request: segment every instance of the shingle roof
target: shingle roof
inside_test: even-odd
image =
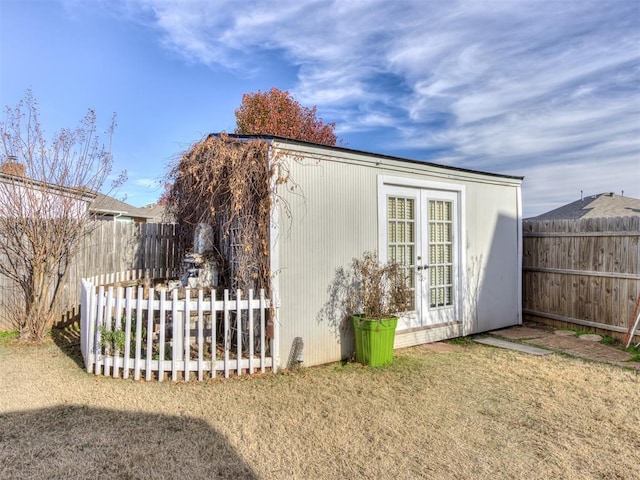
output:
[[[569,219],[596,218],[607,218],[633,216],[640,216],[640,200],[632,197],[616,195],[612,193],[602,193],[597,195],[589,196],[532,218],[536,220]]]
[[[115,198],[99,193],[89,207],[89,211],[94,214],[104,214],[119,215],[142,218],[152,218],[153,216],[150,212],[146,212],[145,210],[128,204]]]
[[[169,223],[173,221],[171,215],[167,214],[165,206],[154,203],[141,208],[139,209],[147,213],[152,222]]]
[[[523,180],[524,177],[482,171],[425,161],[400,157],[354,149],[339,145],[327,145],[273,135],[255,135],[233,134],[225,134],[230,138],[243,140],[260,139],[268,141],[282,141],[293,144],[303,145],[307,145],[349,153],[354,153],[366,155],[372,157],[397,161],[421,165],[427,165],[449,170],[479,174],[510,179]],[[222,133],[211,133],[210,136],[217,136],[222,135]]]
[[[83,188],[75,188],[63,186],[32,179],[24,176],[4,173],[0,172],[0,182],[11,184],[23,184],[29,188],[33,188],[40,189],[44,191],[52,191],[64,194],[75,196],[85,201],[91,201],[95,198],[95,193]]]

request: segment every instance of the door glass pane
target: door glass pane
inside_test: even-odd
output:
[[[408,245],[407,247],[405,261],[403,262],[406,266],[406,264],[410,265],[414,263],[413,262],[414,254],[415,250],[413,245]]]
[[[395,215],[396,209],[396,200],[393,198],[389,198],[388,201],[388,207],[387,214],[389,219],[394,218],[397,216]]]
[[[429,284],[430,307],[435,308],[452,306],[454,301],[453,294],[453,209],[452,201],[429,200],[428,212],[429,244],[430,285]]]
[[[394,197],[388,196],[387,201],[388,224],[387,237],[387,245],[388,259],[400,263],[405,266],[407,282],[415,292],[415,277],[414,273],[415,263],[416,242],[415,233],[415,198]],[[412,298],[410,309],[415,309],[415,298]]]
[[[395,222],[391,221],[389,222],[388,223],[388,234],[389,242],[394,244],[397,240],[396,233],[396,226]]]

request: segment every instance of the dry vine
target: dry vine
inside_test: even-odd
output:
[[[169,193],[168,202],[171,213],[187,228],[183,229],[182,243],[186,247],[191,245],[196,224],[205,223],[213,226],[215,250],[213,254],[221,267],[221,283],[226,288],[247,290],[264,288],[266,292],[270,293],[270,221],[272,204],[277,195],[278,186],[284,184],[294,189],[283,156],[273,155],[269,159],[269,146],[267,141],[258,139],[244,140],[222,134],[208,136],[191,147],[172,170],[169,175],[173,185]]]

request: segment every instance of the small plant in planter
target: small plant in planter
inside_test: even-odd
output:
[[[352,259],[351,272],[353,278],[345,302],[345,307],[351,316],[354,326],[356,341],[356,358],[358,362],[373,366],[387,365],[393,362],[393,346],[399,313],[407,311],[411,303],[414,293],[410,286],[405,268],[397,262],[381,263],[376,252],[365,252],[361,258]]]

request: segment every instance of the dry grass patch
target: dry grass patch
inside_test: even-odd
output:
[[[640,379],[635,373],[616,367],[556,356],[537,357],[475,345],[445,354],[418,347],[397,352],[395,365],[374,370],[353,364],[334,364],[287,375],[269,375],[258,379],[181,384],[140,383],[96,377],[84,373],[69,356],[53,343],[38,347],[0,346],[0,478],[81,478],[100,475],[106,478],[389,478],[640,478],[640,466],[636,459],[640,444]]]

